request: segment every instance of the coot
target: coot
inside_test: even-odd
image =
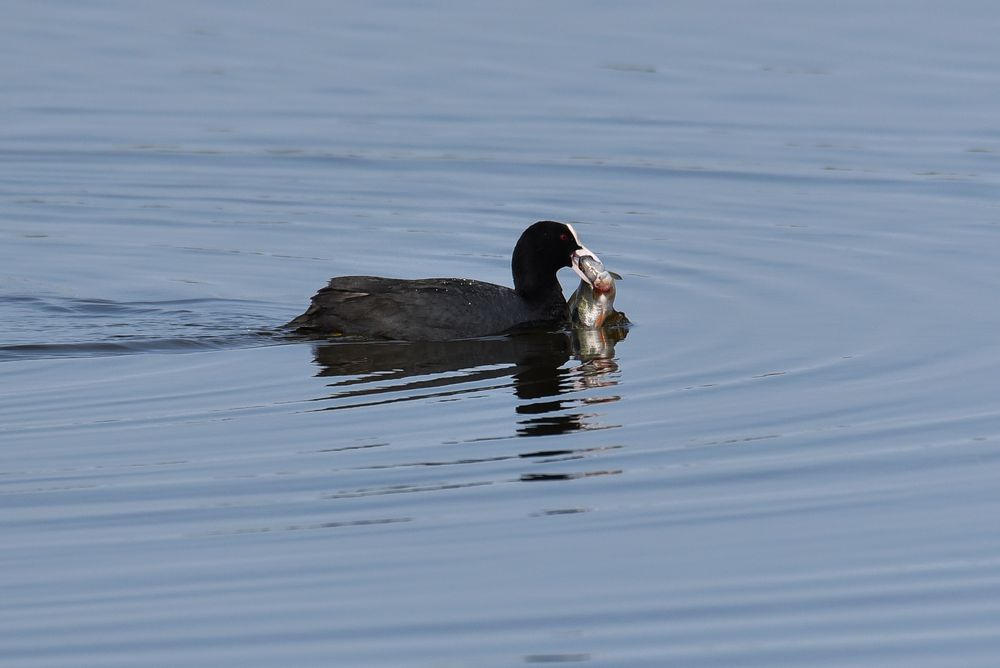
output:
[[[512,257],[513,288],[475,280],[454,278],[434,278],[411,280],[366,276],[344,276],[331,279],[328,285],[317,292],[306,311],[286,325],[301,334],[420,341],[470,338],[503,333],[514,329],[567,323],[569,318],[567,304],[556,276],[559,268],[572,267],[584,281],[590,280],[577,266],[580,257],[597,257],[581,244],[574,229],[568,224],[551,221],[540,221],[525,229],[515,246]]]

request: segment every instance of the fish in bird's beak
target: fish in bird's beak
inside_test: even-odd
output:
[[[591,254],[581,256],[574,261],[574,269],[583,279],[568,302],[570,320],[575,327],[585,329],[596,329],[606,326],[626,326],[630,323],[624,315],[614,309],[616,291],[615,280],[622,278],[613,272],[608,271],[597,257]]]
[[[581,245],[581,248],[574,251],[571,255],[571,267],[576,274],[585,282],[589,285],[593,286],[593,278],[594,272],[589,272],[585,271],[585,266],[581,267],[581,261],[587,266],[589,260],[591,264],[600,265],[603,270],[603,264],[597,256],[592,251]]]

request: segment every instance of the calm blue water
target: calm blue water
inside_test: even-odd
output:
[[[548,662],[600,666],[995,666],[1000,664],[1000,309],[1000,40],[1000,7],[988,2],[930,3],[380,3],[126,3],[28,2],[5,9],[0,40],[0,666],[508,666]],[[325,344],[289,341],[273,334],[331,275],[464,276],[508,284],[510,249],[523,228],[539,218],[572,221],[586,244],[622,275],[617,303],[637,325],[618,344],[553,335],[439,344]]]

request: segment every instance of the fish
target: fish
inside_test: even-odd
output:
[[[581,277],[581,281],[568,303],[571,323],[576,327],[587,329],[597,329],[605,327],[620,327],[630,324],[625,314],[614,309],[614,303],[616,295],[616,279],[621,281],[621,276],[606,269],[601,261],[595,255],[589,254],[574,259],[574,269]]]

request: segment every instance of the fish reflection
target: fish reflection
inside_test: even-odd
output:
[[[517,433],[521,436],[551,435],[601,427],[593,423],[594,415],[577,410],[588,400],[558,398],[563,395],[583,389],[611,386],[618,382],[609,375],[619,369],[614,357],[615,345],[627,335],[627,329],[520,333],[507,336],[465,340],[420,342],[349,341],[318,344],[314,350],[314,361],[320,368],[319,377],[342,378],[327,385],[335,392],[315,400],[334,403],[318,410],[333,410],[433,398],[444,398],[508,387],[521,402],[515,409],[519,419]],[[571,359],[579,360],[579,366],[565,367]],[[615,400],[619,397],[604,397],[600,401]]]

